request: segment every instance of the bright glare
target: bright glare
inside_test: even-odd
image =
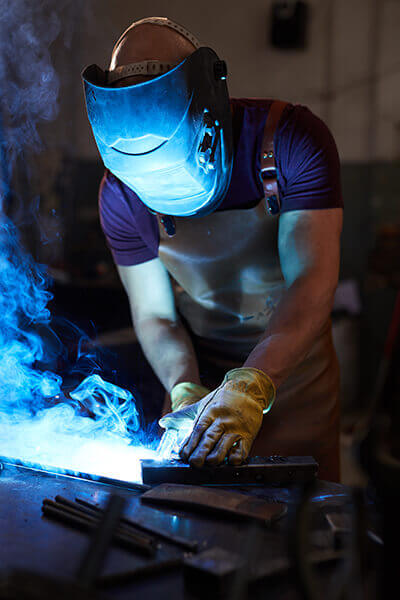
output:
[[[129,439],[104,431],[97,431],[94,439],[89,438],[94,432],[94,421],[85,417],[75,416],[68,405],[60,405],[46,411],[46,415],[19,421],[15,423],[1,415],[0,424],[0,455],[47,469],[55,468],[59,471],[88,474],[94,476],[100,476],[130,482],[142,482],[140,459],[156,458],[156,451],[141,445],[129,445]],[[69,433],[62,433],[62,418],[69,418],[68,427]],[[72,433],[71,427],[75,428],[76,433]],[[89,432],[92,425],[92,433]],[[68,410],[57,410],[61,408]]]

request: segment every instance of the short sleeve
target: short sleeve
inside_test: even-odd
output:
[[[158,253],[156,249],[144,241],[143,236],[138,225],[138,218],[134,214],[134,205],[140,202],[136,195],[110,173],[106,171],[100,185],[99,194],[99,206],[100,222],[115,263],[122,266],[130,266],[142,263],[157,257]]]
[[[292,107],[286,119],[282,119],[283,122],[276,138],[277,149],[276,149],[281,197],[281,212],[304,209],[323,209],[344,207],[341,188],[340,165],[336,144],[330,131],[323,121],[315,115],[306,107],[297,105]]]

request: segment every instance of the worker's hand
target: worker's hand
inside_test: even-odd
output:
[[[189,382],[180,382],[173,387],[170,393],[172,412],[175,412],[193,404],[201,399],[211,392],[209,389],[201,385]]]
[[[158,451],[163,456],[170,457],[171,453],[178,452],[184,442],[191,432],[197,415],[197,409],[196,404],[210,392],[207,388],[201,385],[189,382],[181,382],[174,386],[170,394],[171,399],[172,413],[167,414],[159,421],[159,425],[168,431],[162,436]]]
[[[160,425],[168,427],[168,418],[181,419],[188,430],[191,418],[193,429],[187,440],[183,442],[180,455],[183,460],[196,467],[200,467],[204,465],[212,466],[222,463],[227,456],[230,463],[236,465],[241,463],[247,458],[254,440],[261,426],[263,416],[271,407],[275,398],[276,391],[272,380],[262,371],[252,368],[240,368],[231,370],[227,373],[221,385],[215,390],[193,405],[171,415],[167,415],[161,420]]]
[[[200,400],[174,412],[169,413],[161,418],[159,421],[159,425],[167,431],[171,432],[171,434],[175,432],[174,443],[174,452],[178,452],[186,440],[190,435],[197,417],[200,406]],[[165,433],[161,439],[165,440]],[[173,436],[169,436],[171,440]]]

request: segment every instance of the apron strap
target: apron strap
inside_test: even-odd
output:
[[[154,211],[147,206],[147,210],[152,214],[156,216],[159,224],[164,230],[168,237],[174,237],[176,233],[176,225],[175,220],[173,216],[167,215]]]
[[[159,221],[168,237],[174,237],[176,233],[176,227],[175,220],[173,216],[158,213],[154,213],[156,214]]]
[[[262,145],[261,160],[261,178],[263,186],[265,202],[265,208],[271,215],[275,215],[279,214],[281,206],[279,197],[278,178],[278,174],[275,160],[274,141],[274,135],[283,112],[288,103],[280,100],[274,100],[271,105],[267,117],[264,129]]]

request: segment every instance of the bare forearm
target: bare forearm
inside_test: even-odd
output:
[[[323,330],[330,316],[332,306],[334,289],[323,290],[319,289],[318,281],[312,282],[306,279],[294,283],[287,291],[277,308],[264,335],[247,359],[243,366],[259,368],[269,375],[278,388],[291,372],[306,356],[314,342]]]
[[[173,322],[166,319],[147,319],[135,323],[135,328],[139,341],[146,356],[153,369],[165,388],[169,392],[174,385],[182,381],[189,381],[200,384],[198,365],[194,350],[189,336],[185,328],[179,320]]]

